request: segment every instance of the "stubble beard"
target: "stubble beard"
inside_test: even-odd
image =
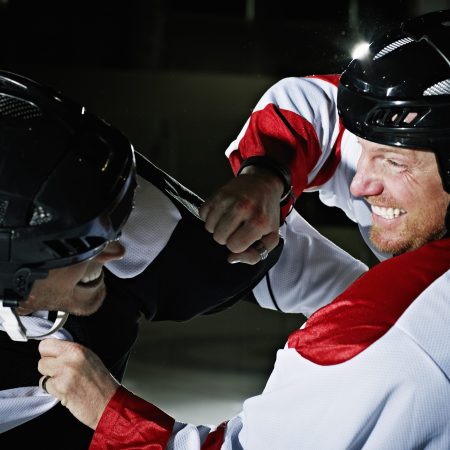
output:
[[[429,214],[424,214],[417,220],[413,220],[407,221],[393,238],[389,239],[389,236],[381,226],[375,225],[371,227],[369,236],[371,241],[377,249],[383,252],[395,255],[401,254],[413,250],[417,249],[430,242],[441,238],[446,234],[447,230],[446,231],[444,216],[442,216],[442,220],[436,220],[432,224]],[[435,218],[440,215],[436,213]]]

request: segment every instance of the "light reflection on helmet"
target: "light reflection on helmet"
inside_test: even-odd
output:
[[[338,110],[344,125],[349,131],[365,139],[385,145],[421,149],[430,149],[435,152],[444,188],[448,193],[450,190],[450,9],[430,13],[405,21],[398,29],[394,29],[373,41],[364,57],[352,60],[342,75],[338,91]]]

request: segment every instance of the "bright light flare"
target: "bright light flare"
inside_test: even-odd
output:
[[[369,47],[370,44],[366,42],[361,42],[357,44],[356,44],[351,53],[352,58],[355,59],[361,58],[365,56],[365,55],[368,51]]]

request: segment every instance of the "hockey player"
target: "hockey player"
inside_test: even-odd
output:
[[[120,448],[220,449],[373,449],[450,448],[450,353],[447,346],[450,339],[450,240],[449,231],[450,173],[450,11],[440,11],[412,19],[373,42],[367,55],[351,62],[342,75],[291,79],[280,82],[264,96],[228,155],[241,173],[201,209],[208,229],[219,243],[228,245],[235,258],[253,263],[261,256],[247,246],[260,237],[269,251],[276,245],[280,197],[290,198],[291,184],[295,196],[308,189],[318,189],[324,202],[341,207],[358,223],[365,237],[383,261],[367,272],[328,305],[311,315],[305,326],[291,334],[284,349],[279,350],[274,369],[262,394],[245,401],[241,414],[216,427],[180,423],[150,403],[138,398],[114,380],[93,353],[69,342],[46,340],[41,343],[39,370],[48,377],[47,390],[60,399],[75,416],[95,430],[90,449]],[[255,213],[268,212],[273,221],[252,234],[254,214],[238,200],[243,188],[259,207]]]

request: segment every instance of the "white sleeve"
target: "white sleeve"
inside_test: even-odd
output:
[[[327,160],[335,151],[335,146],[340,130],[337,108],[337,85],[319,78],[309,77],[290,77],[281,80],[268,89],[260,99],[254,109],[251,116],[247,121],[237,137],[228,147],[225,153],[228,158],[236,151],[241,152],[243,158],[253,156],[249,153],[260,154],[269,154],[273,151],[272,146],[279,151],[283,151],[275,144],[283,142],[297,155],[308,153],[306,159],[302,157],[301,162],[295,157],[289,156],[292,165],[290,168],[295,181],[296,172],[306,172],[308,184],[314,180]]]
[[[364,327],[350,330],[343,325],[341,338],[351,345],[359,345],[366,348],[355,356],[333,363],[308,358],[295,348],[279,349],[274,369],[262,394],[246,400],[243,410],[244,424],[239,437],[242,448],[261,449],[299,449],[306,450],[329,449],[337,450],[360,449],[368,450],[433,449],[448,449],[450,440],[450,395],[448,345],[450,334],[448,323],[450,308],[448,300],[450,272],[446,273],[420,295],[387,332],[368,346],[366,341],[358,340],[358,334]],[[327,345],[323,350],[328,354],[346,351]],[[364,320],[365,329],[373,322]],[[308,348],[316,344],[308,341]],[[386,285],[386,291],[393,286]],[[383,324],[390,322],[383,319]]]
[[[356,279],[369,268],[366,265],[353,257],[326,238],[306,222],[294,209],[282,227],[281,233],[285,241],[280,258],[265,278],[252,290],[258,303],[264,308],[275,309],[290,313],[301,313],[308,317],[319,308],[327,304],[343,291]]]
[[[143,272],[158,255],[168,242],[181,217],[180,212],[167,196],[151,183],[138,175],[138,187],[136,191],[135,204],[128,220],[122,230],[120,241],[125,248],[125,255],[123,259],[108,262],[106,266],[112,273],[120,278],[132,278]]]

